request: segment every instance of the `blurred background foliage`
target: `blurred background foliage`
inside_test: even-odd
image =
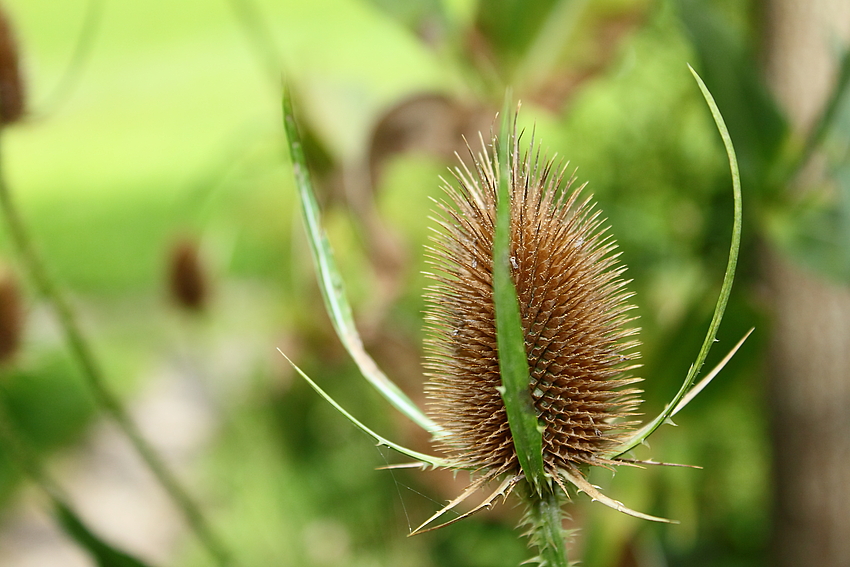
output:
[[[5,132],[2,148],[5,175],[49,270],[68,291],[113,387],[131,405],[168,380],[187,385],[207,427],[179,470],[242,565],[515,566],[528,556],[511,503],[442,530],[408,539],[405,534],[461,486],[450,474],[374,470],[398,458],[375,447],[286,369],[275,349],[280,347],[358,417],[396,441],[424,450],[429,442],[369,390],[337,341],[322,306],[297,208],[279,113],[281,75],[294,87],[329,231],[368,348],[389,375],[421,402],[421,295],[430,203],[465,134],[475,148],[478,129],[487,132],[508,83],[523,103],[520,121],[549,154],[568,159],[579,183],[587,182],[619,241],[640,316],[646,415],[656,413],[675,390],[702,341],[722,277],[731,229],[732,205],[728,165],[710,116],[685,64],[693,63],[718,100],[739,153],[744,183],[745,229],[737,281],[710,367],[753,325],[757,331],[711,387],[637,457],[702,465],[704,470],[665,468],[595,471],[593,481],[634,509],[677,519],[680,525],[651,525],[577,498],[570,507],[577,528],[572,555],[588,566],[769,565],[772,482],[764,361],[769,324],[759,273],[759,250],[765,239],[836,282],[848,278],[847,103],[837,96],[835,116],[811,148],[827,140],[832,175],[800,203],[781,192],[806,157],[759,75],[763,5],[755,0],[453,0],[103,1],[6,0],[5,8],[17,34],[29,105],[28,119]],[[0,236],[2,263],[21,280],[26,316],[22,346],[2,370],[2,402],[33,447],[50,462],[60,483],[100,418],[43,300],[28,289],[6,236]],[[188,534],[177,532],[164,550],[112,533],[114,543],[162,565],[207,565],[207,559]],[[20,503],[21,476],[0,446],[0,501],[10,527]],[[196,300],[180,304],[177,277],[200,279]],[[96,531],[111,523],[75,500]],[[189,427],[157,414],[164,427]],[[83,50],[74,55],[83,28]]]

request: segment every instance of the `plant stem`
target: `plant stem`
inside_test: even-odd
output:
[[[180,511],[201,543],[214,558],[220,567],[233,565],[229,553],[206,521],[199,508],[155,450],[144,438],[120,400],[108,387],[103,374],[88,343],[85,339],[73,311],[57,285],[53,282],[38,256],[23,222],[13,202],[0,162],[0,212],[6,221],[12,241],[23,264],[38,291],[50,305],[64,334],[68,347],[77,362],[98,406],[111,417],[130,442]]]
[[[532,489],[527,491],[525,499],[528,509],[527,521],[531,528],[529,535],[532,543],[539,549],[538,561],[542,567],[568,567],[569,563],[564,540],[565,533],[562,526],[563,513],[560,500],[552,487],[548,487],[539,494]]]

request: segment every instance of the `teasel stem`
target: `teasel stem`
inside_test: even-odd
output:
[[[555,488],[551,487],[541,493],[530,489],[523,498],[527,507],[525,522],[531,527],[527,534],[530,539],[531,544],[538,548],[539,554],[535,559],[541,567],[569,567],[568,555],[565,544],[565,532],[562,527],[563,511],[561,506],[562,502]]]
[[[13,202],[2,166],[2,151],[0,151],[0,211],[7,225],[11,239],[24,267],[40,295],[49,303],[60,326],[72,355],[79,366],[96,403],[115,423],[131,444],[184,517],[191,530],[220,567],[228,567],[233,565],[229,552],[208,524],[199,507],[154,448],[143,436],[121,401],[109,388],[91,347],[85,338],[73,310],[59,288],[52,279],[38,255],[23,221]]]

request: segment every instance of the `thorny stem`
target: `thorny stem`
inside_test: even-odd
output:
[[[568,567],[569,563],[564,538],[565,534],[562,525],[563,511],[557,494],[551,486],[539,493],[533,490],[528,490],[524,498],[528,511],[527,519],[530,526],[529,536],[533,545],[537,547],[539,551],[538,561],[541,567]]]
[[[227,567],[233,564],[228,551],[206,521],[199,508],[155,450],[145,439],[119,399],[108,387],[103,374],[88,343],[85,339],[73,311],[57,285],[53,281],[38,256],[23,222],[12,200],[0,163],[0,213],[4,217],[14,246],[39,293],[44,297],[52,308],[63,332],[70,351],[80,367],[97,405],[110,416],[125,435],[177,507],[183,514],[189,526],[220,567]]]

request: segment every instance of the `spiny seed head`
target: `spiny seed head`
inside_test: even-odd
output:
[[[603,456],[633,428],[640,392],[628,386],[640,380],[629,375],[634,368],[637,329],[624,326],[632,320],[622,277],[625,267],[617,261],[616,246],[589,198],[580,197],[581,188],[571,190],[573,179],[564,180],[565,169],[541,158],[534,145],[521,156],[515,132],[510,158],[510,255],[511,273],[519,301],[530,379],[529,388],[543,433],[543,456],[546,467],[555,470],[585,464],[605,465],[611,462]],[[432,418],[446,431],[439,443],[457,467],[492,473],[520,473],[519,465],[503,401],[497,389],[501,385],[492,284],[492,264],[499,167],[487,150],[476,160],[475,171],[455,169],[456,186],[445,182],[446,200],[438,204],[436,233],[427,252],[435,282],[427,291],[426,386]],[[499,147],[494,138],[491,148]]]

